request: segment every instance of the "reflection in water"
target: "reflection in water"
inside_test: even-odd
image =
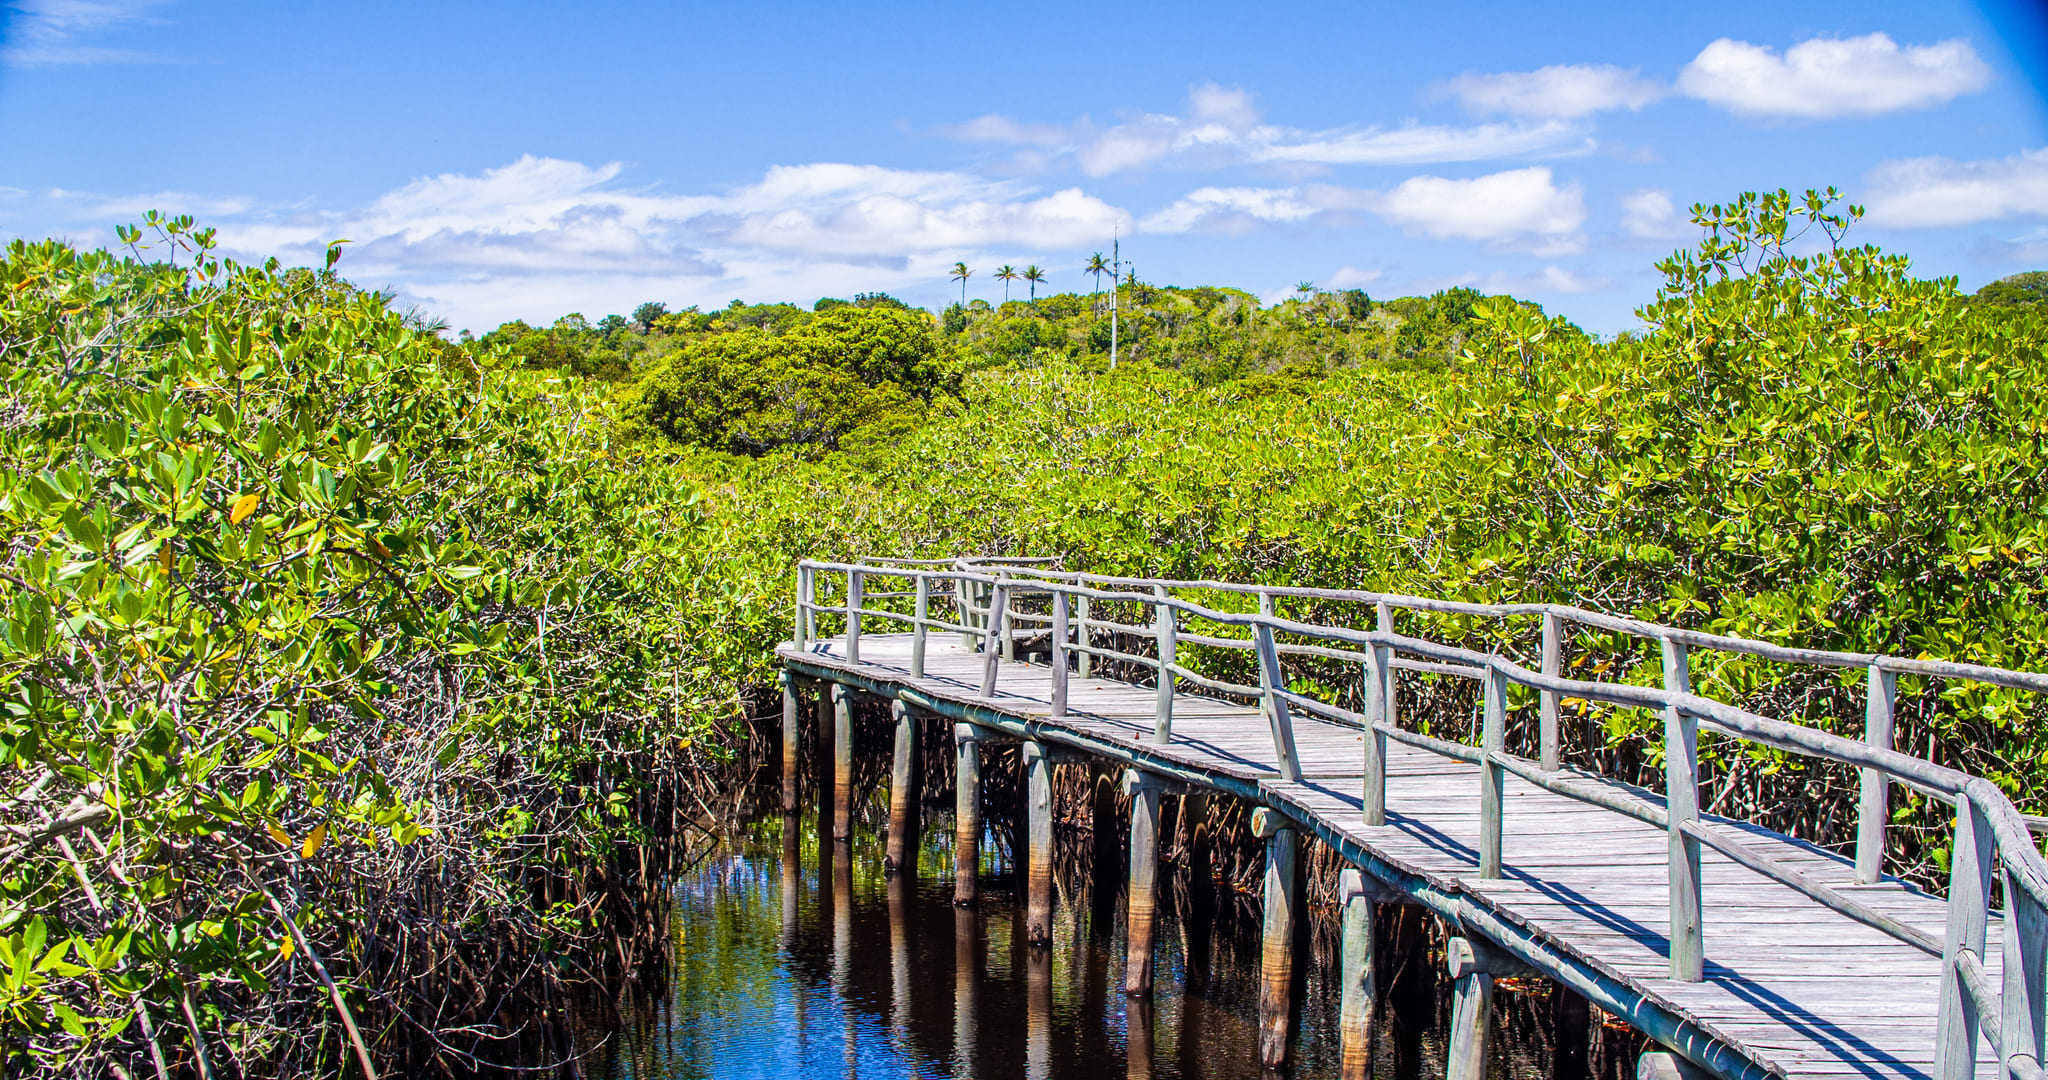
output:
[[[1257,1076],[1258,919],[1256,903],[1222,893],[1212,920],[1183,919],[1185,891],[1162,889],[1155,1001],[1124,998],[1121,900],[1101,901],[1092,879],[1114,886],[1116,877],[1092,874],[1085,834],[1059,835],[1061,888],[1050,949],[1027,945],[1022,901],[999,864],[984,878],[977,908],[952,906],[951,822],[934,821],[920,838],[922,874],[892,878],[883,871],[881,838],[858,826],[849,842],[819,842],[814,815],[777,815],[750,825],[674,884],[674,963],[666,996],[584,1064],[589,1074],[623,1080],[881,1077],[960,1078],[1092,1078],[1115,1075],[1173,1080]],[[1382,925],[1385,993],[1375,1031],[1374,1072],[1378,1080],[1423,1080],[1443,1075],[1441,961],[1427,950],[1428,922],[1413,911]],[[1541,1080],[1550,1076],[1553,1008],[1546,997],[1507,993],[1495,1045],[1494,1076]],[[1336,1075],[1335,1004],[1319,948],[1309,957],[1294,1078]],[[1559,1041],[1560,1061],[1585,1069],[1585,1049],[1572,1053],[1570,1036]],[[1625,1075],[1627,1058],[1597,1063],[1595,1073]]]

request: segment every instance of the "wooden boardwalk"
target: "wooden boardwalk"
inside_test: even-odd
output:
[[[1153,743],[1156,689],[1077,675],[1066,679],[1067,716],[1053,719],[1053,670],[1045,665],[1000,660],[995,694],[981,695],[987,657],[952,634],[929,635],[922,678],[912,678],[912,634],[867,634],[860,636],[858,662],[849,661],[844,636],[782,646],[778,655],[791,674],[903,700],[956,719],[1256,801],[1329,843],[1374,879],[1620,1017],[1713,1074],[1730,1078],[1793,1077],[1916,1080],[1936,1075],[1936,1034],[1944,961],[1888,934],[1852,920],[1709,849],[1701,856],[1706,978],[1694,983],[1670,978],[1666,830],[1507,776],[1502,813],[1504,877],[1486,880],[1478,873],[1481,767],[1395,742],[1386,747],[1386,825],[1368,828],[1361,820],[1362,730],[1298,713],[1291,719],[1301,779],[1284,782],[1268,720],[1258,707],[1181,693],[1173,699],[1171,741]],[[1943,939],[1947,902],[1892,879],[1858,886],[1851,860],[1741,822],[1704,818],[1739,838],[1747,848],[1936,939]],[[1978,1039],[1977,1076],[2003,1075],[1994,1051]],[[1990,985],[2000,985],[1996,944],[1983,957]],[[1661,805],[1658,794],[1613,784],[1614,788]],[[1993,911],[1987,938],[2002,940],[1999,912]]]

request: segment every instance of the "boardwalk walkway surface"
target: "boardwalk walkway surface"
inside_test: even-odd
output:
[[[1673,831],[1507,774],[1499,791],[1500,873],[1482,874],[1483,765],[1394,740],[1381,746],[1385,825],[1366,825],[1363,801],[1369,762],[1366,729],[1296,709],[1289,718],[1295,760],[1285,763],[1270,706],[1181,693],[1172,696],[1170,739],[1154,737],[1162,700],[1155,687],[1074,674],[1045,664],[998,658],[957,634],[931,632],[916,659],[917,634],[872,632],[859,636],[856,661],[843,634],[783,644],[778,657],[792,675],[888,697],[1006,736],[1128,766],[1185,785],[1249,798],[1332,845],[1388,898],[1421,904],[1530,971],[1559,981],[1715,1076],[1731,1078],[1862,1077],[1878,1080],[2006,1076],[2039,1080],[2025,1046],[2043,1021],[2016,1003],[2039,997],[2037,964],[2012,984],[2001,973],[2002,911],[1987,911],[1982,932],[1963,927],[1980,995],[2006,991],[2004,1008],[1973,1009],[1988,1037],[1971,1032],[1976,1068],[1954,1060],[1944,1069],[1937,1041],[1943,995],[1972,983],[1943,975],[1952,964],[1926,946],[1955,938],[1948,901],[1888,877],[1861,885],[1853,860],[1739,821],[1701,815],[1700,822],[1757,859],[1894,922],[1891,931],[1872,927],[1709,847],[1699,852],[1697,921],[1703,926],[1704,970],[1697,981],[1675,977],[1671,958]],[[1594,778],[1620,798],[1662,808],[1662,795]],[[2011,1040],[2004,1066],[1993,1044],[2000,1010]],[[2040,949],[2039,927],[2023,926],[2023,948]]]

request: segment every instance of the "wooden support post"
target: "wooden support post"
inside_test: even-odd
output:
[[[1995,844],[1987,817],[1967,795],[1958,798],[1951,860],[1951,869],[1933,1080],[1973,1080],[1982,1020],[1978,1004],[1965,985],[1957,960],[1964,951],[1981,958],[1984,954]]]
[[[1036,740],[1026,740],[1021,747],[1026,786],[1028,846],[1026,853],[1026,940],[1034,948],[1048,948],[1052,942],[1052,920],[1054,901],[1052,766],[1044,744]]]
[[[1481,786],[1480,809],[1479,874],[1482,879],[1497,879],[1503,875],[1502,837],[1505,769],[1493,757],[1505,750],[1505,702],[1508,681],[1500,670],[1489,667],[1484,674],[1484,709],[1481,747],[1489,757],[1480,767]]]
[[[915,579],[914,624],[910,675],[914,679],[924,678],[929,630],[930,576],[920,571]]]
[[[916,766],[919,756],[917,747],[920,719],[906,704],[899,700],[891,703],[895,732],[890,788],[890,814],[884,864],[891,873],[914,872],[917,852],[917,791]]]
[[[860,663],[861,620],[863,600],[863,576],[860,570],[848,570],[847,576],[846,609],[846,655],[849,662],[855,664]]]
[[[1662,1051],[1644,1052],[1638,1059],[1636,1080],[1712,1080],[1712,1075],[1673,1053]]]
[[[1361,871],[1347,868],[1340,874],[1339,897],[1342,931],[1339,970],[1339,1074],[1342,1080],[1370,1080],[1372,1026],[1376,997],[1374,952],[1376,904],[1373,892],[1367,890]]]
[[[1681,830],[1684,823],[1698,821],[1698,719],[1682,709],[1668,706],[1663,712],[1668,820],[1669,944],[1670,977],[1678,981],[1699,982],[1704,976],[1701,876],[1701,847],[1699,841]],[[1662,642],[1664,683],[1667,689],[1690,693],[1687,646],[1667,639]]]
[[[1383,722],[1391,727],[1398,726],[1397,690],[1397,679],[1395,670],[1389,664],[1385,670],[1386,681],[1383,698]],[[1376,627],[1379,632],[1389,634],[1394,632],[1392,605],[1386,601],[1381,601],[1376,604]]]
[[[1093,659],[1090,635],[1090,597],[1083,595],[1076,598],[1075,614],[1076,618],[1075,640],[1077,645],[1076,668],[1076,676],[1086,679],[1091,676]]]
[[[1125,994],[1135,996],[1150,996],[1153,988],[1153,961],[1157,916],[1156,887],[1160,807],[1163,784],[1157,777],[1134,769],[1125,773],[1125,788],[1131,799],[1129,884],[1127,896],[1127,954]]]
[[[1454,961],[1452,1017],[1447,1039],[1449,1045],[1445,1080],[1485,1080],[1489,1041],[1494,975],[1486,971],[1467,970],[1460,974]],[[1454,943],[1464,939],[1452,938]]]
[[[833,684],[817,682],[814,751],[814,789],[818,813],[817,829],[822,848],[829,848],[832,826],[834,792],[833,769],[834,749]]]
[[[785,669],[781,677],[783,697],[782,729],[781,733],[782,781],[782,808],[785,813],[795,813],[798,809],[800,753],[800,704],[796,680],[792,673]]]
[[[1177,659],[1177,623],[1175,609],[1163,602],[1169,595],[1165,586],[1155,586],[1155,595],[1161,602],[1155,604],[1155,634],[1158,657],[1157,692],[1153,744],[1165,744],[1170,742],[1173,717],[1173,701],[1178,679],[1172,669]]]
[[[1297,930],[1302,924],[1303,887],[1299,861],[1300,835],[1282,815],[1262,807],[1254,812],[1254,833],[1268,840],[1264,885],[1259,1015],[1261,1064],[1268,1068],[1285,1068],[1291,1055]]]
[[[833,807],[832,836],[836,842],[849,842],[851,838],[851,825],[853,802],[853,753],[852,690],[844,684],[833,683],[830,693],[834,717],[833,738]]]
[[[1560,766],[1559,695],[1554,690],[1544,690],[1540,693],[1539,764],[1545,771],[1556,771]],[[1561,648],[1560,619],[1555,613],[1545,612],[1542,617],[1541,640],[1541,674],[1556,679],[1561,673]]]
[[[1051,716],[1056,719],[1066,717],[1068,701],[1068,595],[1055,591],[1052,596],[1052,623],[1049,660],[1051,668]]]
[[[1375,727],[1370,727],[1363,736],[1362,816],[1366,826],[1385,826],[1387,736]],[[1391,723],[1391,648],[1384,646],[1373,646],[1370,650],[1371,659],[1366,670],[1366,715],[1369,725]]]
[[[2018,1059],[2029,1059],[2037,1067],[2048,1058],[2048,912],[2024,889],[2013,869],[2016,859],[2007,859],[2004,883],[2006,902],[2002,959],[2001,1051],[2007,1063],[2004,1080],[2019,1080],[2020,1072],[2011,1065]]]
[[[974,725],[959,722],[954,729],[957,753],[956,766],[955,905],[967,906],[975,904],[978,894],[979,850],[981,833],[980,732]]]
[[[1859,771],[1861,784],[1857,838],[1855,879],[1858,884],[1874,884],[1882,878],[1886,828],[1889,816],[1888,777],[1880,769],[1864,768]],[[1869,745],[1886,750],[1893,750],[1896,674],[1873,664],[1868,668],[1865,740]]]
[[[1001,658],[1006,661],[1016,660],[1013,626],[1010,610],[1012,602],[1011,589],[1006,583],[997,587],[1002,602],[997,605],[994,622],[996,628],[1000,636]]]
[[[1190,918],[1200,922],[1212,917],[1214,905],[1213,835],[1209,820],[1210,796],[1205,790],[1189,790],[1180,796],[1184,841],[1188,855]]]

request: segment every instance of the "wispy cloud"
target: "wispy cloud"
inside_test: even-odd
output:
[[[1883,162],[1866,176],[1868,221],[1877,225],[1908,228],[1948,227],[2021,217],[2048,217],[2048,147],[1997,159],[1962,161],[1941,157],[1924,157]]]
[[[1027,172],[1071,168],[1095,177],[1152,168],[1213,169],[1247,165],[1300,166],[1428,164],[1587,152],[1593,144],[1582,126],[1555,119],[1537,123],[1506,122],[1464,126],[1408,124],[1391,127],[1368,126],[1307,130],[1266,123],[1248,92],[1204,83],[1190,89],[1186,111],[1178,114],[1141,114],[1104,127],[1085,117],[1068,124],[1027,123],[995,113],[940,130],[959,141],[1017,147],[1016,165]]]
[[[1648,188],[1627,193],[1620,200],[1621,215],[1620,224],[1624,231],[1639,239],[1652,240],[1672,239],[1685,235],[1690,219],[1676,207],[1668,190]]]
[[[152,14],[165,0],[14,0],[9,40],[0,45],[0,63],[21,66],[151,62],[161,58],[147,51],[107,45],[101,40],[107,34],[155,21]]]
[[[1438,85],[1437,92],[1457,98],[1466,108],[1483,115],[1505,114],[1538,119],[1571,119],[1622,108],[1637,110],[1666,96],[1670,90],[1659,82],[1642,78],[1636,70],[1609,65],[1551,65],[1530,72],[1467,73]]]

